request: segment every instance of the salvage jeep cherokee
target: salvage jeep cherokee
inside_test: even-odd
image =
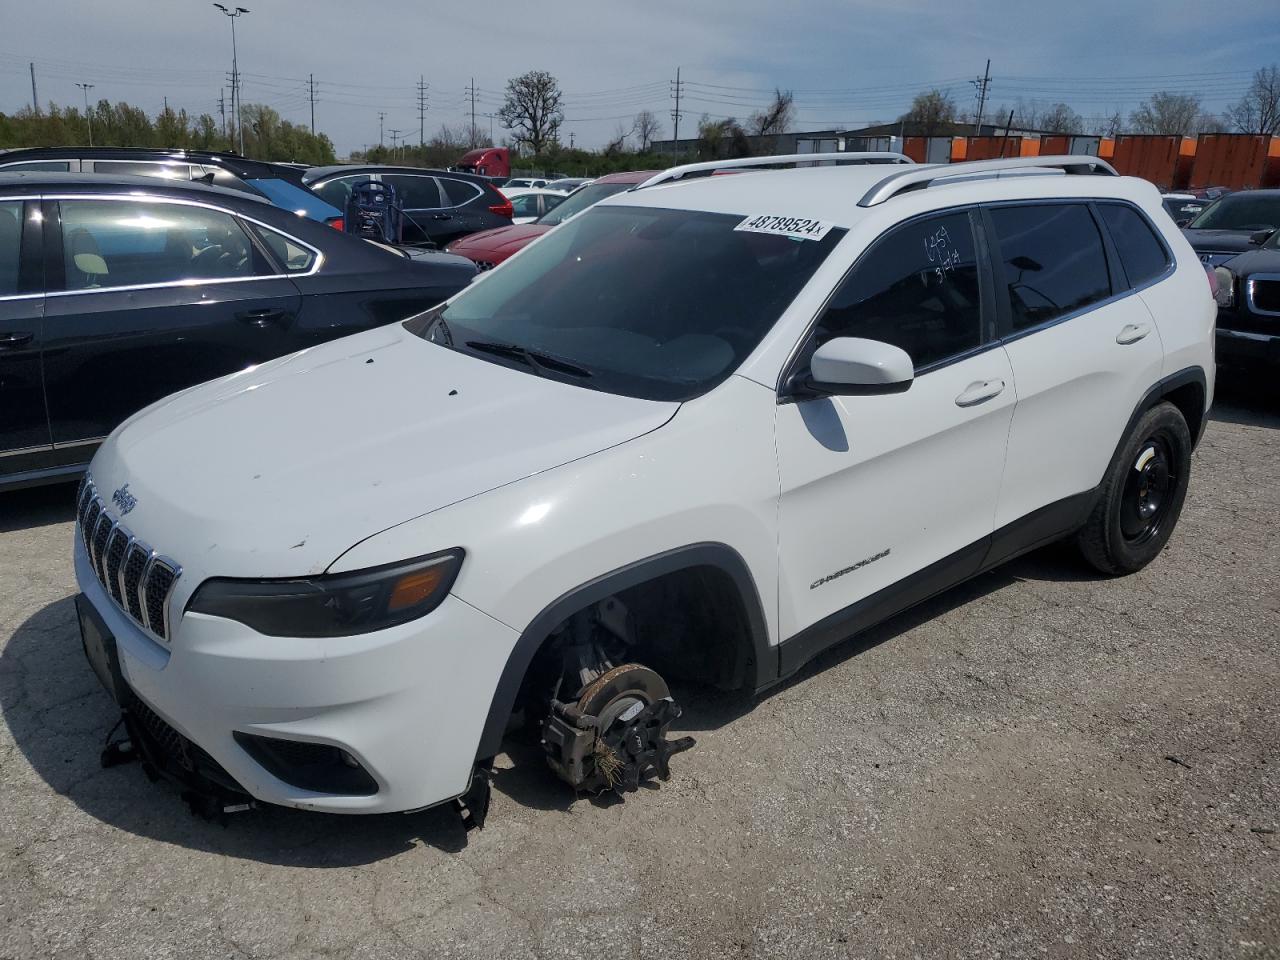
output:
[[[258,800],[331,812],[407,811],[453,800],[474,820],[484,815],[487,769],[514,718],[538,730],[549,765],[578,790],[625,789],[669,769],[668,725],[679,715],[668,680],[762,692],[830,646],[935,593],[1041,544],[1071,535],[1097,570],[1122,575],[1150,563],[1169,539],[1187,492],[1191,455],[1212,396],[1214,303],[1204,271],[1152,188],[1091,157],[1022,158],[941,166],[894,165],[891,154],[869,163],[707,176],[725,163],[672,169],[571,219],[443,305],[404,322],[305,350],[167,398],[125,422],[99,450],[80,493],[75,558],[83,639],[91,663],[123,708],[129,739],[103,760],[133,752],[217,811]]]

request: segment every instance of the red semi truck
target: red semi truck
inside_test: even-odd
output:
[[[510,152],[508,148],[487,147],[468,151],[451,169],[458,171],[493,177],[511,177]]]

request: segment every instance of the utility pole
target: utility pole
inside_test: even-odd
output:
[[[80,87],[84,91],[85,113],[86,119],[88,126],[88,145],[93,147],[92,124],[92,120],[89,106],[88,93],[94,86],[94,84],[85,82],[76,82],[76,86]]]
[[[490,144],[495,145],[494,134],[494,127],[495,113],[482,113],[481,116],[488,118],[490,122]]]
[[[674,109],[671,113],[673,124],[673,156],[679,153],[679,125],[682,114],[680,110],[680,101],[682,93],[681,68],[678,66],[675,80],[672,86],[672,93],[675,103]]]
[[[990,80],[990,61],[988,57],[983,77],[970,81],[978,93],[978,104],[975,134],[981,136],[981,126]]]
[[[34,62],[30,62],[29,65],[31,78],[32,98],[32,104],[34,113],[38,116],[40,111],[36,87],[36,81],[34,69]]]
[[[243,124],[241,111],[242,101],[237,56],[235,22],[238,17],[251,12],[246,8],[236,6],[233,11],[220,3],[216,2],[212,4],[231,20],[231,28],[233,47],[232,93],[232,105],[235,124],[238,128],[240,155],[244,154]]]
[[[225,87],[220,87],[220,92],[218,104],[220,116],[222,124],[222,134],[224,141],[227,135],[226,122]]]
[[[476,146],[476,134],[475,117],[476,113],[475,109],[476,91],[474,77],[472,77],[467,91],[470,101],[470,114],[469,149],[474,149]]]
[[[312,72],[309,76],[309,91],[311,122],[311,132],[314,137],[315,134],[315,102],[316,104],[314,75]]]
[[[163,98],[163,105],[164,103],[163,110],[164,114],[168,114],[169,110],[167,99],[167,94]]]
[[[384,121],[387,114],[383,111],[379,111],[378,115],[379,119],[379,145],[380,147],[384,146]]]
[[[397,154],[398,145],[398,141],[402,132],[399,128],[392,128],[389,132],[393,142],[392,151],[392,158],[395,159]]]
[[[570,148],[571,150],[575,148],[575,132],[571,130],[570,135]]]
[[[429,85],[425,83],[424,77],[421,74],[417,86],[417,97],[420,126],[420,147],[425,147],[425,114],[427,110],[427,90]]]

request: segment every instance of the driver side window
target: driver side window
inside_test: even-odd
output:
[[[815,347],[835,337],[857,337],[890,343],[908,352],[918,372],[976,348],[982,344],[982,319],[979,271],[971,221],[967,211],[927,217],[905,223],[877,241],[855,266],[820,319],[815,334]]]

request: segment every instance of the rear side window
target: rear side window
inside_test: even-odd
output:
[[[1110,296],[1111,288],[1105,251],[1100,233],[1088,208],[1081,203],[991,207],[990,215],[995,228],[997,245],[1012,309],[1012,327],[1014,332],[1030,329],[1072,313]]]
[[[173,282],[238,278],[271,272],[235,218],[226,213],[199,207],[154,202],[66,200],[61,202],[61,224],[66,288],[80,290]]]
[[[859,337],[894,344],[907,352],[918,370],[979,347],[982,341],[981,303],[978,266],[969,214],[962,212],[916,220],[901,226],[875,244],[841,286],[817,326],[815,346],[835,337]]]
[[[311,187],[312,191],[318,195],[326,202],[340,211],[344,211],[353,186],[356,182],[369,180],[369,177],[346,177],[328,181],[321,185]]]
[[[68,172],[70,168],[70,161],[64,161],[46,160],[48,161],[28,161],[0,166],[0,172],[12,173],[17,172]]]
[[[18,290],[19,280],[20,252],[22,233],[22,201],[0,201],[0,296],[16,294]]]
[[[518,217],[536,217],[540,215],[538,207],[538,195],[526,194],[511,199],[513,210],[513,216]]]
[[[476,198],[482,192],[479,188],[470,183],[451,178],[437,178],[446,195],[446,199],[443,205],[450,206],[460,206]]]
[[[1169,260],[1166,249],[1144,217],[1135,208],[1119,204],[1099,204],[1099,211],[1118,253],[1130,286],[1140,286],[1161,275],[1168,268]]]
[[[192,180],[192,167],[186,163],[143,162],[135,161],[94,160],[93,165],[94,172],[100,174],[117,174],[155,177],[178,180]]]
[[[433,177],[414,175],[390,174],[382,176],[382,180],[393,187],[400,202],[405,209],[433,209],[441,206],[439,190]]]
[[[257,235],[270,250],[275,259],[290,273],[303,273],[310,269],[315,262],[317,256],[315,252],[288,237],[273,230],[250,223],[249,228]]]

